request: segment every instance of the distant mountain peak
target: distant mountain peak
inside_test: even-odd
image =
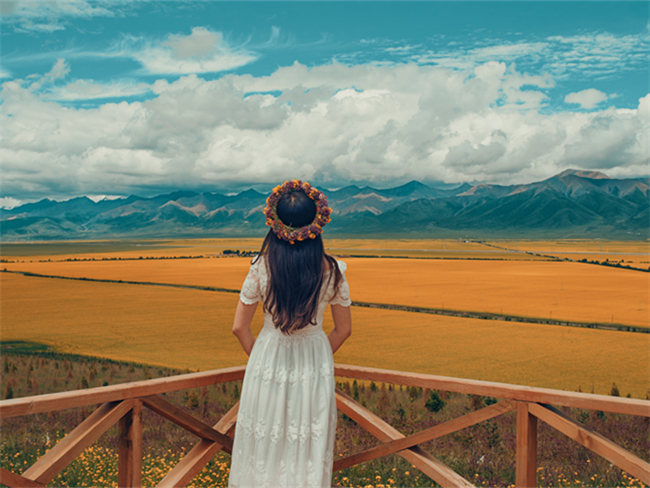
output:
[[[414,191],[417,190],[426,189],[430,189],[430,187],[425,184],[420,182],[416,180],[413,180],[409,182],[396,188],[401,188],[405,189],[407,188]]]
[[[591,171],[571,169],[568,169],[556,176],[560,178],[568,176],[576,176],[584,178],[595,179],[612,179],[604,174],[600,172],[596,171]]]

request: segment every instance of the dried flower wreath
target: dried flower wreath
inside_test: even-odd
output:
[[[267,199],[264,211],[266,218],[266,225],[270,226],[279,239],[283,239],[291,244],[308,239],[313,239],[322,233],[322,227],[331,221],[330,216],[332,211],[328,204],[326,196],[320,191],[306,182],[299,180],[289,180],[273,189],[272,193]],[[285,224],[280,220],[277,214],[277,206],[278,202],[283,195],[297,191],[302,191],[314,201],[317,208],[316,215],[312,223],[301,227],[292,227]]]

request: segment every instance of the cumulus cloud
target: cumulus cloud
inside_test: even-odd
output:
[[[22,204],[22,202],[21,201],[11,197],[0,197],[0,208],[10,209],[18,206]]]
[[[145,71],[151,74],[182,74],[219,72],[231,70],[248,64],[256,60],[258,56],[242,47],[232,46],[226,41],[221,33],[210,30],[204,27],[194,27],[190,35],[175,34],[169,35],[163,42],[154,42],[144,38],[126,37],[113,51],[115,56],[131,57],[142,64]]]
[[[339,187],[352,182],[389,186],[415,179],[421,181],[523,183],[550,177],[569,167],[606,170],[611,176],[638,176],[648,173],[649,96],[642,99],[636,109],[550,112],[545,105],[546,91],[555,81],[548,77],[529,77],[506,63],[488,62],[467,73],[441,67],[410,64],[388,67],[369,65],[346,66],[336,63],[310,68],[297,63],[261,77],[230,74],[209,82],[196,75],[183,76],[172,83],[160,79],[149,87],[155,96],[151,100],[103,104],[96,108],[64,107],[16,81],[3,83],[3,196],[25,199],[56,195],[156,193],[171,188],[210,190],[245,187],[252,184],[272,184],[287,178],[304,178],[325,186]],[[200,47],[183,46],[185,55],[199,56]],[[75,81],[68,90],[85,88]]]
[[[584,109],[592,109],[608,99],[608,95],[596,89],[587,89],[579,92],[574,92],[566,95],[564,99],[565,103],[580,105]]]

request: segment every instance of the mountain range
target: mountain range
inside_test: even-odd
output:
[[[326,192],[333,211],[332,221],[326,229],[328,235],[356,237],[392,237],[417,238],[432,237],[607,238],[646,239],[650,237],[650,178],[616,179],[594,171],[567,170],[541,182],[517,185],[464,184],[452,190],[440,190],[415,181],[390,189],[350,186]],[[262,236],[267,230],[262,212],[266,195],[252,189],[236,194],[204,193],[181,191],[149,198],[135,196],[95,202],[86,196],[65,201],[43,200],[0,211],[0,229],[2,240],[194,237],[231,237]]]

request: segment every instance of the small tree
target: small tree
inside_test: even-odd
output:
[[[620,397],[620,392],[616,383],[613,383],[612,386],[610,393],[611,396]]]
[[[437,390],[431,390],[429,393],[429,397],[426,402],[425,406],[430,412],[437,413],[445,407],[446,403],[440,396]]]

